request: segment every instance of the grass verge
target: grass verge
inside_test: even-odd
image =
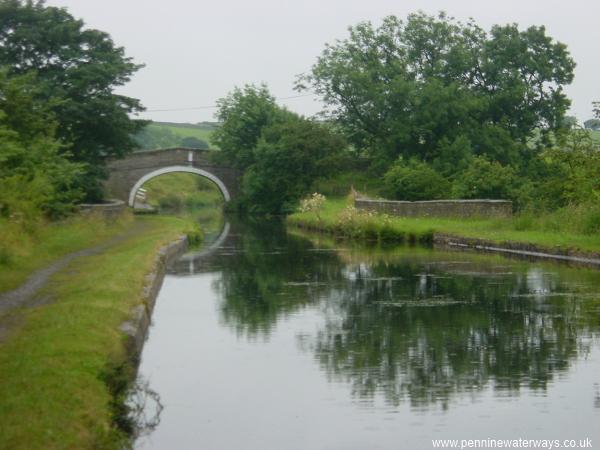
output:
[[[299,212],[288,217],[288,223],[294,226],[322,231],[344,238],[370,241],[389,242],[431,242],[435,233],[447,234],[461,237],[480,239],[499,244],[506,242],[516,242],[538,246],[549,251],[565,251],[600,252],[600,233],[596,232],[587,234],[570,231],[578,229],[578,225],[571,222],[577,218],[564,212],[534,217],[526,213],[513,218],[499,219],[408,218],[390,217],[381,215],[360,213],[350,208],[347,199],[327,199],[320,212]]]
[[[142,288],[147,274],[151,271],[158,249],[190,229],[190,222],[176,217],[147,216],[136,218],[127,225],[132,232],[100,254],[78,259],[64,270],[55,275],[44,289],[43,295],[52,300],[44,305],[11,312],[21,324],[0,346],[0,448],[21,449],[60,449],[121,448],[126,437],[115,425],[113,388],[109,379],[115,367],[121,367],[126,359],[123,336],[119,329],[120,324],[129,318],[132,307],[142,302]]]
[[[125,215],[117,221],[108,222],[99,216],[91,215],[89,216],[77,216],[61,222],[23,225],[5,220],[0,220],[0,253],[4,255],[0,262],[0,293],[13,289],[21,285],[30,274],[36,270],[67,254],[87,247],[91,247],[115,235],[131,225],[133,219],[131,215]]]

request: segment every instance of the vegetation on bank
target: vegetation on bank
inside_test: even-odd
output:
[[[133,137],[147,122],[132,118],[144,109],[138,100],[113,91],[128,82],[133,74],[142,67],[124,54],[125,50],[114,43],[109,34],[102,31],[84,27],[84,22],[74,17],[64,8],[48,6],[42,0],[0,0],[0,69],[10,78],[29,81],[19,90],[23,94],[33,92],[37,105],[28,111],[33,115],[41,110],[47,122],[53,122],[52,137],[61,144],[57,152],[69,162],[79,164],[80,174],[62,185],[61,192],[68,193],[74,189],[90,202],[103,200],[101,181],[105,173],[104,164],[107,158],[122,156],[136,147]],[[1,108],[10,121],[14,112],[26,109],[26,105],[17,103],[17,107],[8,110]],[[12,118],[13,130],[23,135],[23,131],[18,129],[19,120]],[[0,166],[6,149],[0,145]],[[71,204],[73,199],[62,199],[62,203]],[[46,170],[45,164],[39,164],[37,169]],[[0,91],[0,100],[6,92]],[[33,168],[23,168],[31,172]]]
[[[94,215],[74,216],[59,222],[45,222],[29,223],[26,227],[22,224],[0,220],[0,293],[16,288],[25,281],[28,276],[36,270],[45,266],[65,255],[86,248],[92,247],[114,236],[130,226],[133,219],[131,215],[125,215],[117,221],[107,222],[102,217]]]
[[[47,244],[39,243],[54,259],[67,250],[65,239],[70,231],[76,230],[76,245],[93,245],[120,231],[125,233],[123,238],[110,244],[103,253],[80,258],[53,277],[41,294],[47,301],[42,305],[10,312],[10,322],[19,324],[0,344],[0,447],[14,449],[53,448],[122,448],[128,437],[116,425],[126,429],[131,426],[122,414],[127,410],[115,395],[123,396],[124,381],[131,372],[126,363],[123,336],[118,327],[130,317],[132,307],[140,303],[145,278],[152,268],[158,249],[193,227],[187,219],[163,216],[144,216],[108,227],[97,234],[92,222],[76,223],[62,230],[58,227],[44,230]]]
[[[324,201],[320,207],[307,208],[289,216],[287,220],[289,225],[330,233],[336,237],[376,242],[431,242],[435,233],[447,234],[462,237],[481,239],[496,243],[509,242],[517,242],[531,244],[550,250],[577,250],[587,252],[600,252],[600,206],[593,210],[581,207],[568,207],[544,215],[522,212],[511,218],[478,219],[426,218],[391,217],[386,215],[362,212],[353,207],[353,200],[336,198]]]
[[[419,12],[402,19],[394,16],[385,17],[379,27],[365,21],[350,28],[348,36],[327,45],[310,71],[299,77],[296,88],[319,94],[326,107],[318,120],[307,121],[280,107],[264,85],[237,88],[218,102],[217,118],[222,124],[212,137],[223,150],[220,158],[244,171],[240,201],[242,209],[253,213],[286,214],[292,211],[301,197],[317,187],[334,188],[335,178],[359,175],[356,180],[359,188],[367,184],[383,197],[400,200],[465,199],[487,198],[512,200],[517,210],[544,214],[566,208],[593,208],[600,198],[600,149],[591,129],[581,129],[566,115],[570,102],[563,90],[572,82],[575,64],[566,46],[547,35],[544,26],[521,29],[516,24],[494,25],[488,32],[472,21],[464,23],[442,13],[435,17]],[[320,133],[329,133],[328,145],[316,145]],[[299,134],[299,124],[313,129]],[[330,145],[342,138],[347,145]]]
[[[236,205],[240,211],[255,214],[284,214],[293,211],[298,201],[309,189],[315,179],[334,173],[339,165],[338,160],[347,145],[345,139],[328,124],[305,118],[278,105],[266,86],[248,85],[235,89],[225,97],[217,101],[218,106],[217,117],[222,125],[214,133],[212,139],[222,150],[215,155],[219,161],[232,165],[243,173]]]

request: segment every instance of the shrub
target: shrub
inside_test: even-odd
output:
[[[387,195],[394,199],[414,201],[417,200],[433,200],[446,198],[450,191],[451,185],[449,181],[427,164],[415,160],[411,160],[406,164],[400,158],[384,176],[384,182]]]
[[[183,200],[178,196],[174,194],[169,194],[159,199],[159,208],[164,209],[181,210],[183,206]]]
[[[517,191],[518,180],[515,172],[513,168],[509,166],[504,166],[495,161],[489,161],[485,157],[479,156],[474,158],[467,168],[467,169],[460,173],[456,179],[453,186],[453,196],[457,198],[472,199],[480,198],[489,199],[513,199]]]
[[[204,239],[204,234],[200,226],[198,226],[191,229],[189,229],[186,233],[188,241],[189,246],[192,247],[197,247],[203,243]]]
[[[326,199],[325,196],[315,192],[311,195],[301,200],[299,210],[301,212],[315,212],[316,216],[320,221],[320,212],[324,205]]]

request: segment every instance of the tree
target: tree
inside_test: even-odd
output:
[[[262,136],[253,152],[254,163],[248,167],[243,179],[243,192],[247,210],[256,213],[264,213],[279,214],[292,212],[300,198],[308,192],[312,183],[316,178],[329,175],[334,171],[336,158],[346,146],[345,139],[334,133],[325,125],[304,118],[294,117],[284,122],[275,124],[263,130]]]
[[[10,218],[29,225],[43,214],[52,218],[60,217],[72,211],[75,202],[81,199],[82,192],[74,186],[76,178],[82,171],[82,165],[68,161],[60,143],[54,136],[56,125],[52,114],[40,97],[38,85],[33,75],[8,77],[6,69],[0,72],[0,218]]]
[[[265,85],[259,87],[248,85],[242,89],[237,88],[226,97],[218,101],[219,109],[216,115],[222,124],[213,134],[211,139],[221,150],[216,156],[243,171],[241,198],[237,205],[242,209],[258,214],[280,214],[293,211],[299,199],[307,193],[314,179],[330,174],[338,165],[337,158],[346,146],[345,140],[325,125],[301,117],[278,106]]]
[[[64,8],[46,7],[43,0],[0,0],[0,64],[8,67],[12,76],[35,71],[39,83],[43,86],[43,94],[49,104],[57,122],[56,136],[69,145],[70,159],[86,163],[86,175],[80,178],[88,200],[97,200],[102,196],[99,181],[103,174],[103,164],[106,158],[122,156],[136,147],[132,136],[144,126],[145,122],[131,119],[130,115],[144,110],[138,100],[114,93],[114,89],[128,82],[132,74],[141,67],[125,56],[124,48],[116,46],[108,34],[98,30],[84,29],[84,23],[70,15]]]
[[[567,129],[571,129],[577,126],[578,122],[576,117],[572,116],[564,116],[562,122],[563,127]]]
[[[595,131],[599,131],[600,129],[600,119],[590,119],[586,121],[585,120],[584,125],[585,129],[590,129]]]
[[[225,97],[217,100],[218,110],[215,117],[223,124],[211,135],[211,141],[221,149],[220,158],[224,161],[229,163],[242,170],[250,166],[254,161],[254,149],[258,142],[264,128],[273,124],[284,120],[289,114],[277,105],[274,98],[269,92],[268,87],[264,84],[260,86],[247,85],[242,88],[237,87]]]
[[[559,187],[561,206],[568,204],[597,204],[600,199],[600,148],[594,141],[587,130],[581,129],[574,129],[556,146],[545,151],[544,156],[548,162],[555,165],[554,174],[550,178],[552,184]]]
[[[575,65],[565,46],[547,36],[544,27],[531,27],[521,32],[516,25],[494,26],[488,34],[473,22],[462,23],[442,14],[436,17],[419,13],[409,15],[405,22],[394,16],[386,17],[377,29],[368,21],[349,28],[349,38],[327,45],[308,75],[299,78],[298,89],[311,89],[322,96],[330,116],[340,123],[352,143],[359,148],[365,149],[374,160],[383,161],[388,165],[400,155],[429,162],[445,157],[441,152],[458,140],[466,142],[474,155],[485,155],[493,159],[503,157],[503,163],[517,164],[530,158],[532,136],[539,135],[540,146],[545,144],[554,132],[561,130],[563,118],[570,103],[563,91],[563,86],[571,82]],[[510,154],[500,152],[507,141],[512,141]]]
[[[182,147],[198,149],[208,149],[209,147],[208,143],[205,141],[196,137],[190,136],[181,139],[180,144]]]

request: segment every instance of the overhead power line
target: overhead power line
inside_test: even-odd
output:
[[[213,109],[218,107],[218,105],[206,105],[204,106],[200,106],[179,108],[157,109],[145,110],[144,113],[163,112],[190,111],[197,110],[209,109]],[[276,96],[276,100],[288,100],[306,97],[317,95],[313,93],[308,94],[302,94],[293,96],[278,98]]]

